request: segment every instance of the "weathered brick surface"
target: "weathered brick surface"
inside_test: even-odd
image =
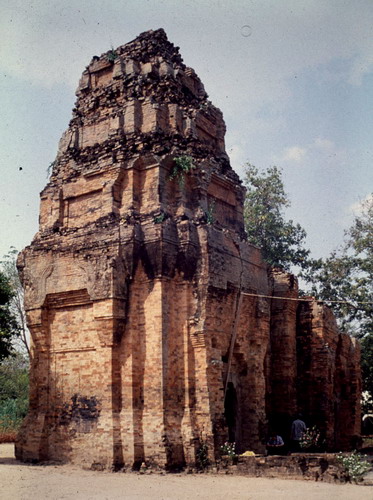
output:
[[[296,333],[296,314],[298,302],[293,300],[272,299],[271,306],[270,341],[268,353],[268,369],[267,410],[270,427],[281,435],[285,439],[290,439],[291,420],[297,412],[297,356]],[[271,277],[273,296],[294,299],[298,297],[298,284],[292,275],[285,274],[277,270],[271,270]]]
[[[338,332],[335,319],[329,309],[316,302],[301,302],[298,310],[297,335],[298,361],[298,398],[299,406],[315,425],[322,429],[329,448],[348,450],[357,446],[357,440],[360,434],[360,418],[361,377],[359,365],[360,361],[360,351],[358,342],[347,335]]]
[[[336,445],[357,431],[359,378],[358,350],[348,337],[341,337],[319,309],[297,313],[297,303],[249,295],[297,297],[297,288],[293,277],[276,271],[269,272],[258,250],[245,241],[243,218],[244,189],[231,168],[224,147],[225,125],[220,111],[211,104],[196,73],[184,65],[176,47],[169,43],[163,30],[145,33],[113,53],[94,58],[81,77],[72,119],[61,140],[49,183],[41,194],[40,228],[31,245],[20,254],[18,263],[25,289],[25,306],[33,343],[32,352],[30,409],[16,444],[17,457],[24,460],[64,460],[95,467],[117,467],[145,462],[166,466],[194,463],[201,438],[208,443],[211,459],[228,436],[236,441],[238,450],[263,451],[269,420],[287,422],[299,407],[326,429]],[[191,156],[194,166],[181,184],[169,178],[177,156]],[[317,406],[328,390],[332,376],[336,406],[322,407],[323,420],[318,419]],[[324,337],[337,348],[334,357],[326,359],[316,344]],[[344,412],[353,404],[355,415],[336,427],[336,411]],[[330,377],[320,383],[316,375],[324,363],[330,363]],[[310,372],[301,370],[313,351]],[[346,385],[352,384],[346,401],[344,395]]]

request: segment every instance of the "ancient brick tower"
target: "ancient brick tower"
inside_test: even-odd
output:
[[[32,243],[17,260],[25,288],[27,317],[33,343],[30,409],[15,446],[17,457],[24,460],[64,460],[87,465],[97,464],[107,467],[138,464],[144,461],[166,466],[194,463],[201,438],[208,442],[211,458],[227,438],[236,440],[239,449],[262,451],[269,419],[287,420],[300,408],[325,430],[331,447],[358,434],[358,397],[359,387],[358,350],[346,335],[342,339],[321,305],[274,300],[256,295],[297,297],[296,284],[291,276],[268,270],[258,250],[245,241],[243,218],[243,187],[231,168],[224,147],[225,127],[221,112],[211,104],[196,73],[184,65],[176,47],[169,43],[163,30],[145,32],[130,43],[93,59],[81,77],[70,127],[62,137],[50,181],[41,195],[40,228]],[[333,419],[342,404],[353,410],[343,432],[336,429]],[[316,373],[325,360],[329,370]],[[343,383],[350,387],[342,399]],[[323,352],[327,340],[331,351]]]

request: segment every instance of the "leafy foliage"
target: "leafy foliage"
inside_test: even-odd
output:
[[[204,470],[208,468],[210,464],[210,461],[208,453],[208,445],[206,440],[201,436],[200,435],[198,447],[196,451],[196,467],[200,470]]]
[[[307,428],[301,439],[299,444],[302,449],[316,448],[320,448],[322,447],[324,443],[322,439],[321,438],[321,434],[319,430],[316,426],[314,426],[310,428]]]
[[[352,226],[346,233],[346,241],[342,248],[323,259],[310,259],[308,250],[304,248],[305,232],[300,225],[285,220],[283,213],[285,208],[289,206],[289,200],[285,192],[280,170],[276,167],[271,167],[261,173],[255,166],[248,164],[246,168],[244,183],[247,189],[244,210],[245,223],[248,240],[260,248],[267,263],[272,266],[290,270],[291,266],[299,266],[302,270],[301,276],[309,286],[307,292],[324,301],[338,301],[330,303],[337,319],[341,330],[359,338],[361,342],[362,356],[363,389],[369,393],[370,397],[366,398],[363,410],[373,412],[373,245],[373,194],[363,203],[361,212],[355,219]]]
[[[17,322],[12,312],[10,304],[13,297],[13,293],[11,284],[7,276],[2,272],[0,272],[0,361],[13,354],[14,350],[13,342],[13,338],[18,335],[19,331],[18,332]]]
[[[28,337],[28,333],[24,308],[24,292],[18,273],[16,266],[16,259],[18,252],[13,246],[0,263],[2,268],[2,271],[8,282],[11,292],[11,297],[8,304],[9,311],[13,319],[13,324],[14,328],[12,333],[13,339],[13,344],[17,349],[26,351],[27,355],[30,356]]]
[[[362,408],[364,413],[373,413],[373,332],[370,333],[365,335],[361,340],[361,363],[363,386],[363,390],[365,390],[367,394],[366,398],[363,399]]]
[[[155,224],[161,224],[167,217],[166,213],[162,212],[160,214],[153,217],[153,220]]]
[[[113,62],[118,58],[118,54],[117,53],[113,47],[114,46],[111,46],[111,50],[107,53],[107,59],[109,62]]]
[[[362,204],[361,213],[355,217],[353,224],[350,229],[346,231],[346,242],[339,250],[332,253],[328,258],[310,261],[309,267],[303,274],[304,279],[311,284],[311,293],[326,301],[340,301],[340,303],[329,303],[339,322],[341,330],[361,339],[362,356],[363,389],[373,394],[373,366],[372,362],[373,356],[373,195]]]
[[[303,247],[306,233],[302,227],[291,220],[286,221],[283,214],[285,208],[291,205],[285,192],[280,169],[274,166],[261,173],[254,165],[247,163],[245,171],[244,184],[247,190],[244,207],[245,228],[250,242],[261,248],[264,259],[269,265],[289,270],[294,265],[304,267],[310,251]]]
[[[213,200],[210,204],[207,211],[205,213],[207,225],[208,224],[210,225],[214,223],[214,217],[215,205],[215,201]]]
[[[237,456],[235,448],[235,443],[226,442],[221,446],[220,447],[220,452],[222,456],[236,457]]]
[[[28,361],[22,353],[17,353],[13,356],[3,361],[0,365],[0,442],[10,441],[14,439],[15,435],[18,430],[20,425],[28,410],[28,387],[29,383],[28,368]]]
[[[341,453],[336,456],[337,460],[342,466],[344,469],[344,480],[351,482],[352,479],[355,482],[361,481],[363,475],[371,469],[371,466],[367,460],[365,460],[365,456],[363,456],[355,451],[350,454],[343,454]]]
[[[18,352],[13,356],[3,361],[0,365],[0,402],[11,399],[15,399],[19,398],[24,400],[28,398],[28,386],[29,382],[28,367],[28,359],[23,354]]]
[[[191,171],[194,167],[193,161],[191,157],[186,155],[182,155],[174,158],[174,165],[169,176],[170,181],[176,178],[181,189],[185,183],[185,174]]]
[[[0,402],[0,428],[4,430],[12,429],[17,429],[20,425],[24,417],[26,416],[28,407],[28,401],[24,399],[8,399]]]

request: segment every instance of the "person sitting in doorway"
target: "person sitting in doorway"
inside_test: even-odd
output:
[[[284,454],[285,448],[284,442],[281,436],[280,436],[273,432],[274,433],[271,433],[268,441],[266,447],[267,445],[267,454],[270,455],[280,455]]]

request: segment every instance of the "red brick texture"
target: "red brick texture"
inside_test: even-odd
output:
[[[72,119],[61,140],[50,180],[41,194],[40,228],[31,245],[20,254],[18,264],[25,289],[25,304],[32,343],[30,409],[15,445],[19,460],[61,460],[88,466],[115,468],[146,463],[164,467],[193,464],[202,441],[207,443],[211,460],[215,458],[223,441],[236,440],[238,450],[264,451],[268,425],[281,423],[283,430],[299,409],[326,433],[329,447],[348,447],[354,435],[358,435],[360,378],[358,346],[348,337],[339,334],[330,312],[316,303],[301,303],[251,296],[247,293],[297,298],[297,284],[292,276],[266,268],[259,250],[246,242],[243,219],[244,188],[231,167],[224,148],[225,126],[221,112],[211,104],[196,73],[184,65],[177,49],[168,41],[163,30],[147,32],[112,53],[93,58],[80,80]],[[189,158],[194,165],[179,181],[171,176],[181,155]]]

